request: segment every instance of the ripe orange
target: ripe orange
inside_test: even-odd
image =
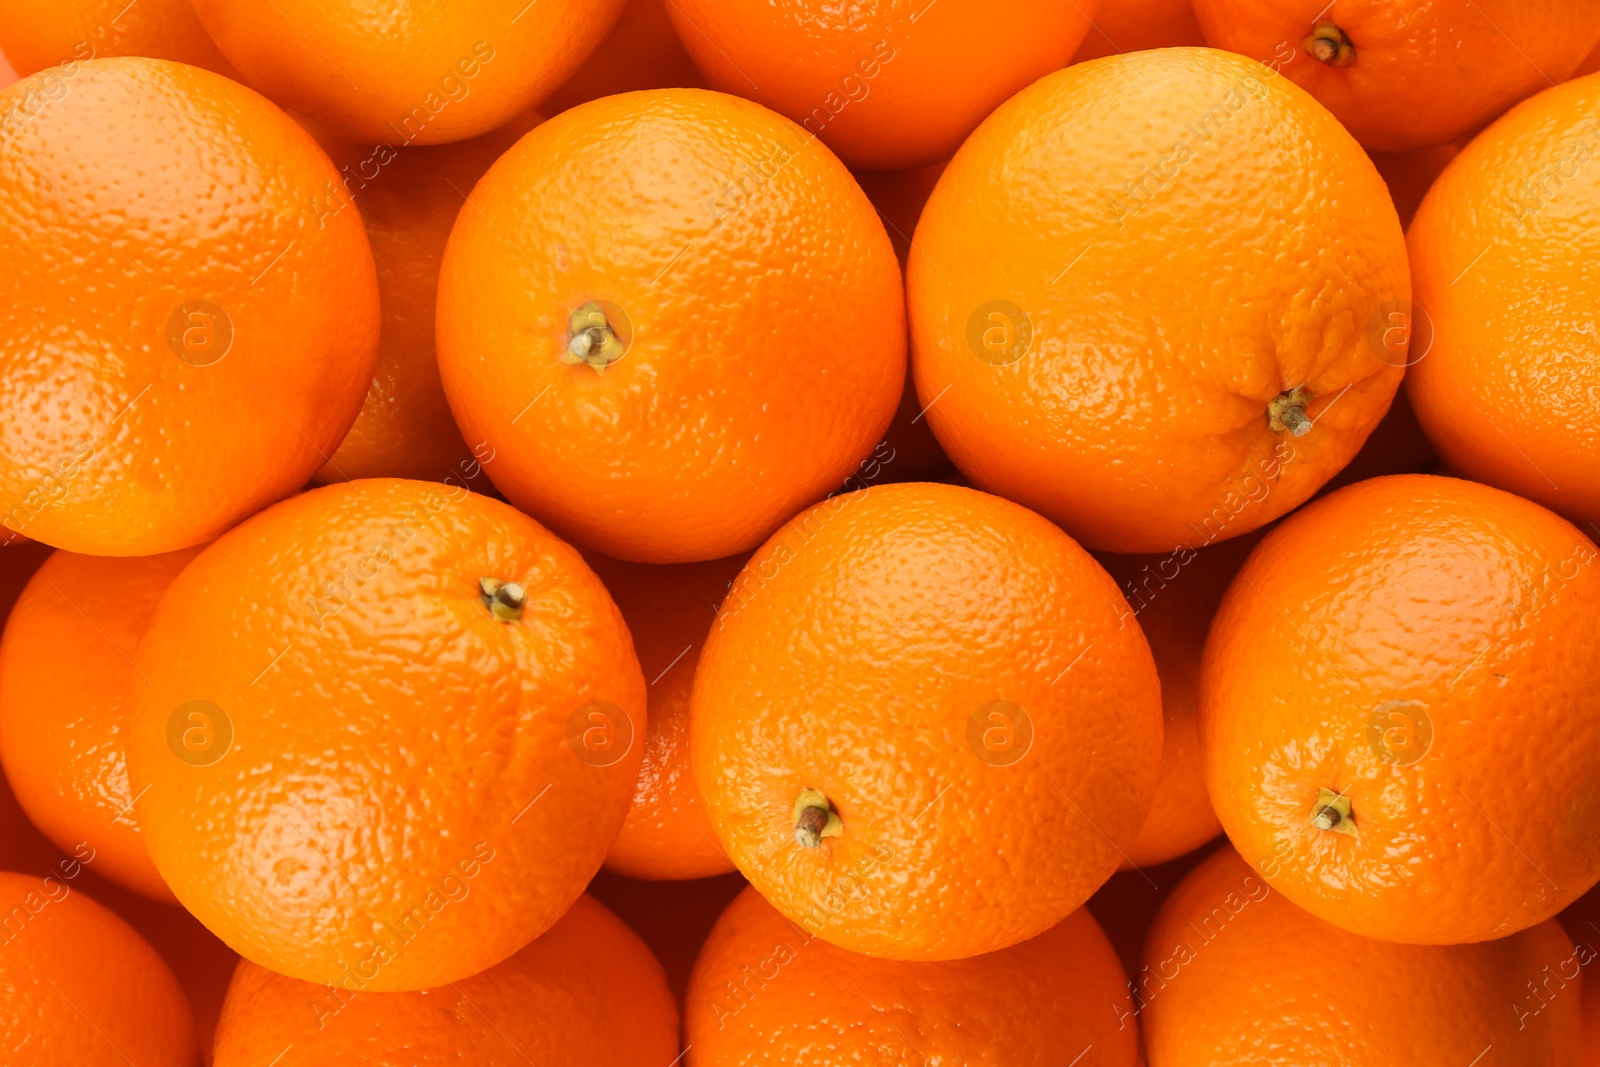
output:
[[[128,1067],[192,1067],[196,1050],[191,1013],[170,970],[148,943],[124,921],[53,874],[45,877],[0,872],[0,914],[5,918],[0,934],[0,1048],[5,1050],[7,1064],[17,1067]]]
[[[1381,179],[1359,147],[1322,108],[1266,65],[1208,49],[1173,48],[1096,60],[1044,78],[1000,107],[966,143],[941,177],[918,226],[907,278],[915,379],[932,428],[952,460],[979,487],[1036,508],[1091,548],[1122,552],[1166,552],[1243,534],[1298,506],[1355,454],[1386,408],[1401,376],[1405,353],[1374,346],[1371,326],[1410,294],[1402,234]]]
[[[1192,0],[1101,0],[1091,27],[1071,61],[1077,63],[1113,54],[1135,52],[1154,48],[1201,45],[1205,43],[1195,16]]]
[[[963,1064],[1000,1063],[1015,1067],[1074,1064],[1078,1067],[1133,1067],[1137,1059],[1137,1034],[1123,968],[1092,916],[1081,908],[1032,940],[971,959],[926,963],[872,959],[806,935],[748,887],[719,919],[697,961],[686,1001],[685,1034],[689,1066],[743,1067],[779,1063]]]
[[[878,486],[828,499],[787,523],[747,564],[724,602],[702,655],[692,699],[691,765],[721,841],[740,870],[780,911],[807,931],[853,952],[904,960],[954,959],[997,950],[1042,933],[1077,908],[1112,874],[1136,838],[1155,790],[1161,753],[1160,695],[1151,654],[1114,583],[1086,552],[1044,519],[1008,501],[954,486],[915,483]]]
[[[1398,1064],[1575,1064],[1579,1037],[1578,966],[1571,943],[1556,922],[1546,922],[1503,940],[1473,945],[1413,946],[1374,940],[1343,931],[1297,908],[1258,877],[1233,849],[1223,848],[1207,860],[1176,889],[1156,919],[1147,942],[1145,966],[1137,980],[1142,1002],[1141,1018],[1150,1067],[1262,1067],[1291,1063],[1376,1067]],[[1540,986],[1555,994],[1541,1001]]]
[[[775,6],[762,0],[674,0],[668,8],[683,43],[713,88],[747,97],[795,120],[853,167],[895,169],[946,159],[991,110],[1030,82],[1065,65],[1084,38],[1096,8],[1094,0],[1062,4],[1015,0],[879,0],[843,6],[808,0]]]
[[[1600,424],[1593,415],[1600,396],[1600,361],[1594,357],[1592,305],[1600,298],[1600,280],[1586,267],[1600,251],[1600,190],[1592,177],[1600,152],[1600,126],[1591,115],[1600,102],[1600,76],[1590,76],[1546,91],[1519,106],[1466,146],[1429,191],[1410,231],[1416,306],[1428,315],[1435,335],[1432,351],[1409,371],[1408,390],[1421,422],[1445,461],[1475,479],[1515,492],[1587,523],[1600,522]]]
[[[678,1054],[678,1014],[660,967],[640,939],[600,903],[584,894],[549,931],[497,966],[443,987],[401,994],[375,995],[319,986],[280,975],[243,961],[231,983],[218,1032],[215,1067],[260,1067],[281,1054],[281,1067],[336,1067],[400,1063],[413,1067],[471,1064],[475,1067],[524,1067],[528,1064],[594,1064],[609,1067],[668,1067]]]
[[[544,113],[553,115],[584,102],[606,96],[643,89],[704,87],[704,80],[683,47],[668,15],[669,0],[628,0],[612,30],[578,71],[558,90],[539,105]]]
[[[752,548],[793,513],[837,486],[878,441],[894,410],[904,372],[903,294],[891,246],[870,204],[842,165],[795,126],[750,102],[701,90],[669,89],[604,98],[560,114],[520,141],[480,182],[451,235],[439,280],[438,353],[445,391],[468,441],[486,441],[496,456],[484,469],[512,502],[588,547],[618,558],[661,564],[719,558]]]
[[[95,57],[136,56],[171,60],[206,68],[233,78],[236,74],[206,33],[187,0],[64,0],[46,4],[31,0],[0,0],[0,48],[19,75],[26,76],[56,65],[59,77],[71,80],[76,63]]]
[[[1192,0],[1200,26],[1209,44],[1260,59],[1284,53],[1283,73],[1315,96],[1362,144],[1382,152],[1450,142],[1468,134],[1516,102],[1569,76],[1600,41],[1600,0],[1439,0],[1420,4],[1410,0],[1339,0],[1337,8],[1323,0]]]
[[[445,5],[410,0],[376,6],[363,0],[194,0],[194,10],[221,50],[251,85],[287,108],[308,113],[354,141],[374,141],[392,148],[461,140],[492,130],[533,106],[575,73],[616,22],[626,0],[512,0],[457,0]]]
[[[744,561],[743,556],[694,564],[669,565],[633,564],[596,556],[589,560],[612,595],[629,628],[649,690],[649,728],[643,739],[643,762],[629,814],[606,859],[607,868],[629,877],[649,879],[690,879],[724,873],[735,869],[717,840],[689,766],[690,692],[706,637],[722,601]]]
[[[47,100],[43,73],[0,91],[0,113],[10,114],[0,166],[0,300],[11,312],[0,327],[0,523],[55,546],[97,555],[149,555],[201,543],[303,484],[350,427],[370,378],[380,321],[371,253],[356,212],[331,212],[338,174],[310,136],[259,95],[207,71],[166,61],[115,57],[82,63],[59,99]]]
[[[13,611],[0,644],[0,761],[21,805],[32,820],[66,853],[88,846],[96,855],[96,872],[158,900],[177,902],[151,861],[138,827],[126,768],[124,715],[142,681],[132,661],[162,592],[200,549],[193,548],[162,555],[123,559],[55,553],[34,576]]]
[[[451,229],[468,193],[496,158],[542,119],[531,111],[503,127],[464,142],[393,150],[380,146],[325,142],[345,179],[349,207],[358,208],[370,241],[376,266],[383,321],[374,375],[360,414],[338,448],[312,479],[319,484],[368,477],[404,477],[482,489],[482,462],[493,459],[489,448],[469,449],[452,416],[439,379],[434,321],[439,265]]]
[[[495,965],[553,924],[598,869],[627,812],[640,764],[639,746],[590,744],[596,719],[646,728],[645,688],[622,617],[582,558],[530,519],[489,498],[419,482],[372,479],[326,487],[283,502],[230,531],[196,558],[164,596],[134,663],[148,680],[129,716],[128,761],[141,827],[156,866],[183,904],[240,954],[279,973],[354,990],[393,991],[438,986]]]
[[[1591,712],[1600,677],[1600,569],[1594,544],[1572,525],[1533,503],[1476,483],[1424,475],[1400,475],[1358,483],[1306,507],[1269,534],[1239,572],[1212,624],[1201,674],[1201,733],[1210,795],[1225,829],[1244,857],[1295,903],[1345,930],[1395,941],[1437,945],[1502,937],[1544,921],[1600,879],[1600,723]]]

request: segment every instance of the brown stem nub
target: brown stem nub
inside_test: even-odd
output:
[[[1306,406],[1315,398],[1303,385],[1281,393],[1268,404],[1269,428],[1276,432],[1287,432],[1297,438],[1305,436],[1314,427],[1314,420],[1306,413]]]
[[[1313,805],[1311,821],[1313,826],[1322,831],[1356,836],[1357,832],[1349,797],[1332,790],[1321,788]]]
[[[600,305],[591,301],[574,310],[569,316],[567,349],[562,353],[562,362],[569,364],[586,364],[598,372],[620,359],[626,351],[627,343]]]
[[[1319,22],[1311,34],[1304,40],[1304,47],[1309,54],[1326,65],[1342,67],[1355,64],[1356,55],[1353,43],[1345,32],[1338,26],[1330,22]]]
[[[495,619],[504,622],[515,622],[521,618],[526,596],[524,588],[519,584],[512,582],[506,582],[490,577],[481,577],[479,581],[480,599]]]
[[[801,791],[792,808],[795,841],[803,848],[812,849],[819,847],[823,838],[836,837],[843,833],[842,821],[824,794],[817,790],[808,788]]]

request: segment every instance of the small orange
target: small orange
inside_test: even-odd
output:
[[[194,9],[224,55],[238,68],[246,82],[287,108],[308,113],[351,140],[376,142],[392,148],[449,142],[486,133],[532,107],[577,71],[615,23],[626,0],[454,0],[447,4],[407,0],[378,4],[365,0],[194,0]]]
[[[853,167],[894,170],[947,158],[989,111],[1030,82],[1065,65],[1084,38],[1097,5],[1092,0],[1056,4],[1022,0],[877,0],[845,5],[806,0],[775,5],[763,0],[673,0],[669,9],[683,43],[714,89],[746,96],[802,124]]]
[[[54,874],[42,877],[0,871],[0,914],[5,917],[0,934],[0,1046],[10,1067],[191,1067],[196,1057],[194,1029],[188,1005],[170,970],[150,945],[124,921]]]
[[[72,78],[73,63],[96,57],[135,56],[170,60],[203,67],[229,77],[237,76],[205,31],[187,0],[57,0],[48,4],[30,0],[0,0],[0,47],[19,76],[26,76],[56,65],[62,78]]]
[[[1548,919],[1600,878],[1600,723],[1592,711],[1600,682],[1600,555],[1583,532],[1538,505],[1477,483],[1425,475],[1399,475],[1357,483],[1302,509],[1265,537],[1230,587],[1211,627],[1201,673],[1201,733],[1209,792],[1224,827],[1241,854],[1291,900],[1330,923],[1367,936],[1427,945],[1501,938]]]
[[[941,178],[918,225],[907,275],[916,390],[943,448],[975,485],[1041,511],[1090,548],[1151,554],[1237,536],[1295,508],[1350,459],[1389,406],[1406,354],[1373,344],[1386,312],[1410,297],[1403,237],[1383,182],[1357,144],[1314,101],[1267,65],[1206,48],[1169,48],[1081,63],[1037,82],[1000,107],[963,146]]]
[[[641,770],[629,814],[606,859],[606,866],[617,873],[641,879],[691,879],[725,873],[734,869],[717,840],[689,766],[690,693],[706,637],[722,601],[745,560],[743,556],[694,564],[667,565],[633,564],[596,556],[589,559],[612,595],[629,628],[649,690],[649,722]]]
[[[1364,146],[1387,153],[1453,141],[1469,134],[1516,102],[1568,77],[1600,40],[1600,0],[1338,0],[1337,7],[1323,0],[1193,0],[1195,13],[1208,44],[1256,58],[1283,57],[1283,73],[1317,98]]]
[[[1377,941],[1344,931],[1302,911],[1272,889],[1231,849],[1220,849],[1176,888],[1152,926],[1140,975],[1141,1020],[1150,1067],[1276,1067],[1287,1064],[1387,1067],[1399,1064],[1466,1067],[1470,1064],[1576,1065],[1579,1039],[1578,965],[1572,944],[1556,922],[1546,922],[1507,938],[1479,945],[1419,946]]]
[[[0,304],[10,310],[0,326],[0,524],[57,547],[98,555],[149,555],[199,544],[304,484],[353,422],[371,375],[379,328],[378,295],[369,245],[356,212],[327,213],[339,175],[308,133],[258,94],[205,70],[162,60],[114,58],[81,63],[59,99],[49,99],[48,74],[36,74],[0,92],[7,150],[0,154]]]
[[[1100,0],[1092,26],[1072,59],[1074,64],[1109,55],[1166,47],[1201,45],[1205,43],[1195,16],[1192,0]]]
[[[345,208],[359,211],[373,249],[382,311],[382,328],[373,378],[360,414],[330,459],[312,478],[318,485],[357,478],[393,476],[485,489],[481,466],[493,453],[486,446],[474,451],[462,439],[439,380],[434,321],[439,265],[451,229],[468,193],[497,158],[542,119],[531,111],[503,127],[473,139],[446,145],[403,148],[324,142],[344,178]]]
[[[828,499],[796,517],[753,556],[726,597],[701,658],[692,699],[691,766],[723,845],[743,873],[780,911],[807,931],[851,951],[907,961],[953,959],[994,951],[1040,934],[1083,904],[1133,845],[1154,794],[1161,763],[1161,706],[1155,663],[1115,584],[1093,559],[1055,526],[1018,505],[968,489],[928,482],[877,486]]]
[[[529,1064],[591,1064],[600,1067],[669,1067],[678,1055],[678,1013],[660,966],[638,936],[594,898],[584,895],[546,933],[497,966],[443,987],[399,994],[354,993],[285,977],[244,961],[233,977],[218,1032],[215,1067],[360,1067],[403,1063],[409,1067],[525,1067]]]
[[[556,922],[600,865],[625,818],[640,764],[640,749],[623,731],[647,729],[645,689],[624,622],[603,587],[576,552],[506,505],[474,493],[396,479],[371,479],[325,487],[285,501],[235,528],[200,554],[167,590],[134,663],[147,680],[129,716],[128,766],[140,823],[156,867],[186,907],[242,956],[284,974],[358,991],[412,990],[451,982],[498,963]],[[596,722],[615,723],[613,736],[594,739]]]
[[[138,827],[126,768],[124,716],[141,680],[132,660],[164,590],[200,549],[192,548],[162,555],[122,559],[55,553],[34,576],[13,611],[0,644],[0,761],[20,803],[36,825],[67,853],[88,845],[96,854],[95,871],[127,887],[160,900],[177,902],[151,861]]]
[[[1600,277],[1587,266],[1600,254],[1600,187],[1593,176],[1600,165],[1600,74],[1549,89],[1520,105],[1467,145],[1437,180],[1418,212],[1409,235],[1418,319],[1426,315],[1434,335],[1431,351],[1408,371],[1408,390],[1419,419],[1444,461],[1471,477],[1532,499],[1585,523],[1600,523],[1600,422],[1594,415],[1600,396],[1600,359],[1595,358],[1593,306],[1600,297]]]
[[[539,105],[542,112],[553,115],[589,100],[642,89],[704,87],[704,80],[680,41],[668,13],[669,0],[628,0],[611,32],[570,79]]]
[[[795,512],[838,486],[880,439],[894,410],[904,376],[904,298],[892,249],[870,203],[842,165],[791,123],[750,102],[702,90],[665,89],[604,98],[563,112],[526,136],[488,171],[455,225],[439,276],[438,347],[444,389],[468,441],[486,441],[496,456],[484,469],[509,500],[590,549],[637,562],[671,563],[720,558],[752,548]]]
[[[686,1000],[685,1039],[689,1066],[750,1067],[772,1064],[1004,1064],[1008,1067],[1134,1067],[1138,1040],[1125,974],[1109,942],[1090,914],[1081,908],[1031,940],[971,959],[924,963],[874,959],[841,949],[804,933],[748,887],[719,919],[697,961]]]

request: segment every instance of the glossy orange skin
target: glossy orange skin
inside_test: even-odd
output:
[[[744,556],[693,564],[668,565],[632,564],[597,556],[589,558],[626,620],[649,690],[649,730],[643,739],[644,759],[629,814],[607,857],[607,869],[640,879],[690,879],[722,874],[735,869],[717,839],[689,766],[690,696],[695,672],[718,607],[744,563]]]
[[[0,953],[0,1043],[8,1067],[128,1067],[192,1067],[196,1054],[194,1030],[188,1005],[172,973],[151,946],[124,921],[58,877],[0,872],[0,912],[7,917]]]
[[[0,523],[57,547],[96,555],[149,555],[199,544],[305,483],[353,422],[371,375],[379,324],[377,289],[368,241],[353,210],[316,220],[338,174],[308,134],[260,95],[207,71],[157,59],[113,58],[76,64],[75,73],[38,74],[0,92],[0,111],[19,115],[53,83],[66,87],[58,98],[17,126],[0,165],[0,330]],[[185,328],[184,307],[194,300],[210,301],[232,321],[232,344],[215,362],[225,332],[204,316]]]
[[[1444,944],[1504,937],[1554,915],[1600,878],[1600,842],[1590,829],[1600,816],[1600,729],[1591,711],[1600,676],[1600,552],[1578,528],[1533,503],[1476,483],[1425,475],[1400,475],[1357,483],[1310,505],[1269,533],[1241,570],[1214,619],[1202,664],[1201,729],[1209,792],[1225,829],[1242,854],[1291,900],[1329,922],[1367,936],[1421,944]],[[1311,822],[1320,788],[1349,797],[1356,836],[1319,830]],[[1522,759],[1537,760],[1538,773],[1524,773]]]
[[[700,90],[670,89],[611,96],[566,111],[523,138],[479,183],[451,235],[440,276],[437,344],[445,393],[468,441],[487,441],[497,455],[484,469],[509,500],[589,549],[638,562],[673,563],[725,557],[752,548],[794,513],[836,487],[878,443],[898,400],[904,373],[904,296],[891,245],[869,202],[841,164],[794,125],[748,101]],[[620,360],[602,369],[564,362],[571,313],[593,300],[621,307],[632,323],[632,343]]]
[[[844,949],[887,958],[924,961],[960,958],[997,950],[1038,935],[1079,907],[1114,870],[1137,836],[1157,784],[1162,738],[1159,685],[1148,647],[1110,576],[1058,528],[1015,504],[965,488],[928,482],[877,486],[831,498],[796,517],[751,558],[724,602],[702,655],[692,699],[691,765],[724,848],[754,886],[792,921]],[[821,790],[843,822],[843,833],[807,850],[796,842],[793,806],[803,789]]]
[[[29,0],[0,0],[0,44],[11,67],[23,77],[56,65],[97,57],[132,56],[165,59],[203,67],[232,78],[237,76],[206,33],[187,0],[140,0],[132,5],[125,0],[66,0],[45,4]]]
[[[1092,25],[1071,61],[1077,63],[1109,55],[1165,47],[1205,45],[1191,0],[1100,0]]]
[[[32,578],[9,618],[0,647],[0,762],[28,817],[67,853],[86,845],[95,851],[96,872],[155,899],[177,903],[150,859],[138,827],[126,767],[124,718],[130,698],[142,682],[132,661],[162,592],[200,549],[194,548],[157,556],[120,559],[56,552]]]
[[[637,747],[603,765],[585,757],[568,735],[593,700],[605,700],[645,729],[645,687],[621,615],[582,558],[533,521],[496,500],[427,483],[373,478],[314,490],[264,511],[208,547],[176,580],[159,606],[135,663],[148,680],[129,716],[128,766],[140,823],[156,866],[183,904],[242,956],[291,977],[378,992],[427,988],[465,977],[504,959],[556,922],[597,869],[626,816],[640,762]],[[523,584],[528,598],[520,621],[496,621],[477,595],[484,576]],[[213,734],[168,739],[188,721],[184,704],[210,700]]]
[[[660,967],[638,936],[594,898],[583,894],[549,931],[495,967],[441,988],[389,995],[350,994],[275,974],[245,960],[234,975],[218,1032],[215,1067],[256,1067],[286,1047],[282,1067],[374,1067],[401,1063],[414,1067],[471,1064],[475,1067],[524,1067],[528,1064],[595,1064],[610,1067],[667,1067],[678,1053],[678,1014]]]
[[[1290,1063],[1326,1064],[1332,1067],[1387,1067],[1394,1064],[1468,1064],[1472,1061],[1576,1066],[1579,1035],[1578,965],[1571,942],[1556,922],[1546,922],[1505,939],[1483,944],[1417,946],[1374,940],[1344,931],[1300,910],[1258,876],[1232,849],[1222,848],[1192,873],[1169,898],[1151,929],[1139,982],[1144,999],[1140,1015],[1150,1067],[1266,1067]],[[1542,1008],[1527,984],[1542,983],[1561,967],[1568,979],[1555,978]]]
[[[1385,302],[1410,298],[1402,233],[1382,181],[1361,149],[1316,103],[1267,66],[1213,49],[1171,48],[1083,63],[1038,81],[992,114],[949,164],[921,218],[907,272],[916,386],[940,444],[975,485],[1039,510],[1091,549],[1149,554],[1239,536],[1298,506],[1352,457],[1383,414],[1400,380],[1404,356],[1372,349],[1368,326]],[[1300,438],[1270,427],[1269,403],[1299,386],[1310,392],[1311,432]],[[1027,349],[1019,350],[1023,315],[1032,327]]]
[[[1134,1067],[1138,1039],[1123,969],[1105,935],[1086,910],[1079,909],[1037,937],[1000,951],[966,960],[920,963],[876,959],[843,950],[798,929],[749,887],[723,913],[696,962],[685,1007],[687,1064],[726,1067],[807,1063],[850,1064],[1002,1063],[1012,1067],[1043,1067],[1077,1060],[1078,1067]]]
[[[308,113],[353,140],[384,143],[396,148],[461,140],[491,131],[534,105],[576,72],[616,22],[626,0],[540,0],[536,3],[495,0],[453,0],[448,5],[411,0],[194,0],[194,9],[216,43],[248,83],[287,108]]]
[[[703,88],[706,83],[681,43],[668,14],[669,0],[628,0],[614,27],[579,70],[563,85],[539,105],[544,113],[553,115],[584,102],[619,93],[658,88]]]
[[[1262,60],[1288,45],[1296,53],[1283,72],[1317,98],[1365,147],[1390,152],[1453,141],[1471,132],[1513,104],[1569,76],[1600,40],[1600,0],[1431,0],[1341,0],[1335,10],[1321,0],[1194,0],[1194,10],[1208,44]],[[1342,28],[1355,50],[1355,63],[1340,67],[1320,62],[1304,44],[1320,19]]]
[[[1030,82],[1065,65],[1084,38],[1097,6],[1095,0],[1067,4],[1037,3],[1032,0],[942,0],[935,7],[922,0],[872,0],[843,6],[815,0],[674,0],[669,9],[683,43],[713,88],[746,96],[802,124],[853,167],[890,170],[946,159],[991,110]]]
[[[1600,193],[1588,176],[1600,147],[1600,128],[1590,116],[1600,103],[1600,76],[1592,75],[1548,90],[1520,105],[1472,141],[1441,175],[1423,202],[1409,235],[1417,304],[1430,315],[1436,335],[1432,351],[1408,372],[1408,390],[1422,425],[1447,463],[1474,478],[1537,501],[1585,524],[1600,521],[1600,427],[1593,416],[1600,393],[1600,360],[1595,359],[1591,308],[1600,295],[1600,282],[1584,267],[1600,250]]]
[[[372,145],[329,144],[330,151],[350,190],[350,203],[365,224],[376,266],[383,322],[374,374],[360,414],[332,456],[312,478],[318,484],[368,477],[399,477],[486,489],[479,456],[463,441],[439,381],[434,322],[439,267],[448,237],[467,195],[489,166],[542,118],[530,111],[503,127],[473,139],[448,145],[411,147],[394,151]],[[483,459],[492,454],[486,447],[479,450]]]

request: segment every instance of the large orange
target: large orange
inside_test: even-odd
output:
[[[1571,943],[1556,922],[1546,922],[1503,940],[1474,945],[1424,946],[1396,944],[1351,934],[1298,909],[1259,877],[1233,850],[1224,847],[1193,872],[1168,899],[1151,930],[1140,975],[1141,1019],[1150,1067],[1275,1067],[1288,1063],[1364,1067],[1512,1064],[1576,1067],[1579,1037],[1578,963]]]
[[[1077,63],[1109,55],[1165,47],[1200,45],[1204,43],[1191,0],[1100,0],[1090,29],[1071,61]]]
[[[542,112],[553,115],[583,102],[624,92],[657,88],[704,87],[704,81],[679,39],[668,14],[669,0],[628,0],[614,27],[579,70],[558,90],[538,104]]]
[[[400,0],[193,0],[196,13],[223,53],[239,70],[244,80],[284,106],[310,114],[353,140],[378,142],[393,148],[466,139],[496,128],[537,103],[577,71],[614,24],[626,0],[453,0],[449,3]]]
[[[218,1031],[214,1067],[375,1067],[402,1063],[410,1067],[525,1067],[529,1064],[591,1064],[600,1067],[669,1067],[678,1055],[678,1014],[659,965],[639,937],[603,906],[585,894],[543,935],[495,967],[440,988],[397,994],[354,993],[285,977],[244,960],[234,975]]]
[[[691,764],[721,841],[740,870],[780,911],[807,931],[857,953],[907,960],[955,959],[1000,949],[1041,933],[1075,910],[1112,874],[1139,834],[1160,771],[1161,713],[1156,667],[1116,585],[1085,551],[1040,516],[999,498],[945,484],[882,485],[831,498],[797,516],[753,556],[726,597],[701,658],[692,699]]]
[[[403,148],[325,142],[344,177],[349,210],[358,210],[373,249],[382,309],[382,328],[374,375],[360,413],[338,448],[312,479],[317,483],[386,476],[435,481],[478,489],[488,488],[481,466],[494,457],[487,445],[474,449],[463,441],[440,384],[434,322],[439,266],[449,234],[469,192],[491,164],[521,136],[542,119],[530,111],[502,127],[471,140],[446,145]]]
[[[640,763],[640,745],[590,743],[595,723],[646,727],[645,688],[623,619],[580,556],[530,519],[481,495],[396,479],[372,479],[326,487],[283,502],[237,527],[201,553],[167,590],[134,663],[149,682],[129,714],[128,762],[140,823],[157,868],[185,906],[244,957],[292,977],[366,991],[421,989],[459,979],[501,961],[555,922],[599,867],[626,814]]]
[[[667,565],[632,564],[597,556],[590,559],[627,622],[648,687],[649,727],[643,739],[643,762],[628,816],[606,859],[606,867],[621,874],[642,879],[681,879],[706,877],[735,869],[718,842],[689,766],[690,696],[696,669],[716,612],[744,561],[744,556],[693,564]]]
[[[750,102],[702,90],[666,89],[605,98],[563,112],[522,139],[479,183],[452,233],[440,275],[437,341],[444,387],[466,437],[496,451],[484,469],[512,502],[588,547],[619,558],[662,564],[719,558],[752,548],[787,518],[838,485],[881,438],[896,405],[904,372],[903,296],[894,253],[870,203],[839,161],[791,123]]]
[[[1209,44],[1257,58],[1289,53],[1283,72],[1322,102],[1365,146],[1384,152],[1450,142],[1468,134],[1516,102],[1569,76],[1600,41],[1600,0],[1338,0],[1337,6],[1322,0],[1192,0],[1200,26]]]
[[[1201,731],[1209,792],[1224,827],[1242,855],[1291,900],[1333,924],[1369,936],[1428,945],[1500,938],[1550,918],[1600,877],[1600,719],[1593,713],[1600,684],[1600,564],[1594,544],[1567,521],[1526,500],[1471,482],[1425,475],[1399,475],[1357,483],[1308,506],[1268,534],[1240,571],[1213,623],[1202,666]]]
[[[1170,48],[1090,61],[1042,79],[1000,107],[965,144],[941,177],[918,226],[907,275],[915,378],[934,432],[956,465],[978,486],[1036,508],[1091,548],[1122,552],[1163,552],[1243,534],[1298,506],[1353,456],[1384,412],[1400,380],[1406,352],[1374,345],[1373,326],[1410,294],[1403,238],[1383,182],[1360,148],[1317,103],[1267,65],[1210,49]]]
[[[1600,252],[1600,125],[1592,116],[1600,101],[1600,74],[1550,89],[1522,104],[1468,144],[1432,186],[1408,234],[1420,318],[1425,313],[1435,334],[1432,349],[1409,373],[1408,390],[1422,424],[1446,462],[1474,478],[1528,497],[1581,521],[1600,522],[1600,421],[1593,416],[1600,399],[1600,360],[1596,356],[1592,308],[1600,297],[1600,279],[1588,266]]]
[[[697,961],[686,1000],[685,1037],[689,1067],[754,1067],[771,1064],[1004,1064],[1008,1067],[1134,1067],[1138,1041],[1125,973],[1104,933],[1085,909],[1079,909],[1032,940],[972,959],[924,963],[873,959],[835,947],[800,930],[749,887],[721,915]]]
[[[13,611],[0,644],[0,762],[27,815],[66,853],[88,847],[96,853],[95,871],[148,896],[176,902],[151,862],[136,820],[126,767],[124,719],[128,703],[143,683],[132,661],[164,589],[200,550],[193,548],[162,555],[124,559],[56,552],[33,577]]]
[[[1043,4],[1033,0],[875,0],[843,5],[816,0],[796,0],[777,5],[761,0],[673,0],[669,9],[684,45],[714,88],[751,98],[795,120],[852,166],[891,170],[946,158],[995,106],[1034,80],[1065,65],[1084,38],[1096,8],[1095,0]]]
[[[20,76],[26,76],[56,65],[60,78],[71,79],[76,63],[94,57],[131,56],[165,59],[200,66],[231,77],[235,74],[202,27],[188,0],[70,0],[42,3],[32,0],[0,0],[0,48]]]
[[[338,173],[308,134],[260,95],[202,69],[160,60],[117,58],[82,62],[63,91],[53,95],[41,73],[0,92],[0,112],[9,115],[0,167],[0,303],[9,310],[0,327],[0,523],[57,547],[99,555],[148,555],[198,544],[300,486],[332,451],[355,417],[370,378],[378,337],[378,297],[370,249],[356,211],[336,212]]]
[[[193,1021],[179,986],[161,957],[128,924],[54,874],[43,877],[0,872],[0,1021],[0,1046],[9,1067],[129,1067],[192,1067],[196,1054]]]

